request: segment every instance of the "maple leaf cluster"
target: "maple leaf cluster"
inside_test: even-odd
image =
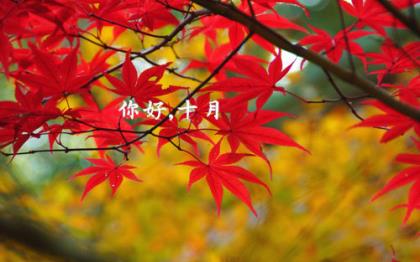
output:
[[[244,183],[254,183],[270,190],[262,178],[243,168],[240,163],[244,157],[256,156],[265,161],[271,174],[270,160],[264,152],[264,145],[286,146],[308,151],[278,129],[266,125],[291,114],[267,110],[265,106],[274,92],[286,96],[292,94],[282,84],[295,62],[284,62],[281,50],[267,36],[232,18],[215,14],[195,4],[202,1],[174,0],[117,1],[113,0],[60,0],[30,1],[0,1],[0,61],[2,73],[15,85],[15,100],[0,101],[0,149],[11,148],[10,156],[36,152],[20,150],[27,140],[48,136],[50,148],[39,152],[58,152],[89,151],[98,153],[98,158],[87,158],[93,165],[77,173],[74,177],[89,176],[82,198],[91,190],[107,180],[114,195],[124,178],[135,181],[141,181],[133,172],[134,167],[124,163],[134,151],[142,153],[142,144],[149,138],[155,137],[158,156],[162,146],[171,146],[183,152],[189,160],[179,163],[191,167],[189,187],[199,180],[205,180],[215,200],[218,212],[222,203],[223,191],[227,189],[256,213],[248,190]],[[408,31],[407,26],[376,0],[338,1],[340,12],[351,18],[351,24],[343,24],[341,30],[330,32],[306,22],[298,21],[279,14],[278,7],[292,6],[310,21],[310,10],[296,0],[242,0],[235,3],[228,1],[208,1],[208,4],[218,5],[246,16],[260,26],[285,35],[293,35],[295,45],[319,55],[324,63],[337,67],[346,67],[347,57],[353,66],[355,62],[363,64],[360,74],[374,78],[376,87],[388,93],[398,103],[420,110],[419,98],[420,94],[418,72],[420,45],[415,41],[396,42],[390,32],[394,30]],[[364,105],[379,109],[381,113],[363,119],[356,127],[379,127],[385,129],[381,142],[387,142],[404,135],[412,137],[419,150],[420,125],[418,121],[374,97]],[[420,165],[419,154],[403,153],[397,156],[397,161],[413,165],[393,177],[373,199],[405,184],[411,184],[407,203],[400,206],[407,208],[406,222],[414,210],[420,208]],[[181,58],[174,52],[178,61],[154,61],[151,55],[163,48],[172,49],[178,42],[191,41],[200,36],[204,38],[204,57]],[[135,122],[122,117],[118,107],[126,99],[134,100],[138,105],[145,106],[150,102],[164,104],[168,110],[156,119],[149,119],[141,112]],[[94,147],[69,148],[62,137],[87,135],[86,139],[94,141]],[[113,43],[125,32],[133,33],[141,44],[141,49]],[[396,0],[390,2],[398,12],[410,8],[420,1]],[[161,80],[169,75],[195,83],[183,86],[166,84]],[[243,49],[248,40],[268,55],[263,59]],[[183,114],[172,119],[175,114],[189,100],[197,106],[191,115]],[[89,60],[82,56],[81,47],[84,43],[99,47]],[[113,100],[105,104],[93,91],[94,87],[113,95]],[[211,99],[220,101],[220,113],[217,117],[208,114]],[[362,40],[373,40],[379,43],[375,52],[362,45]],[[112,28],[112,39],[106,42],[102,37],[104,28]],[[194,77],[194,72],[206,71],[209,76],[202,80]],[[140,70],[134,60],[148,64],[148,69]],[[113,59],[123,57],[123,61],[117,65],[109,63]],[[210,145],[210,152],[202,152],[201,145]],[[221,33],[227,36],[228,43],[220,41]],[[401,74],[410,81],[399,81]],[[343,102],[348,100],[339,92]]]

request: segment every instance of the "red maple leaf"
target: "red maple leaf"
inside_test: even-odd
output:
[[[0,101],[0,148],[1,148],[13,143],[13,152],[16,153],[27,140],[32,137],[39,137],[39,132],[36,130],[41,127],[49,120],[51,120],[63,115],[61,111],[58,109],[53,101],[49,101],[45,103],[42,102],[43,98],[42,94],[39,92],[31,92],[17,82],[15,92],[16,102],[12,101]]]
[[[205,52],[205,60],[199,61],[201,60],[196,60],[192,59],[188,66],[182,71],[185,72],[188,70],[193,69],[206,68],[209,72],[213,72],[221,63],[224,59],[232,50],[231,44],[227,44],[219,45],[215,48],[212,48],[210,41],[206,39],[204,48]],[[248,55],[242,55],[238,54],[233,57],[215,77],[216,79],[221,80],[226,79],[226,71],[236,71],[236,67],[234,62],[240,60],[245,60],[252,61],[263,62],[264,60]]]
[[[263,125],[281,117],[287,116],[288,114],[274,111],[260,110],[256,112],[247,112],[243,105],[242,107],[238,107],[231,111],[229,117],[226,113],[222,113],[220,118],[216,120],[216,119],[209,117],[208,120],[216,126],[219,130],[217,134],[227,138],[228,141],[233,152],[236,152],[240,144],[242,144],[249,150],[256,155],[262,158],[269,165],[271,174],[271,166],[269,161],[262,150],[262,145],[267,144],[296,147],[305,151],[306,149],[278,130],[274,128],[262,126]]]
[[[83,200],[88,193],[95,187],[101,183],[108,179],[110,187],[112,191],[112,195],[114,195],[122,182],[124,177],[125,178],[135,181],[140,182],[143,180],[138,179],[134,173],[129,170],[135,168],[134,166],[126,165],[117,165],[109,156],[105,156],[105,157],[97,159],[91,158],[86,159],[95,166],[88,167],[72,176],[72,178],[88,175],[92,175],[89,179],[86,184],[85,189],[81,198]]]
[[[218,214],[220,214],[220,210],[223,197],[223,188],[225,187],[239,199],[246,204],[255,215],[257,215],[255,210],[252,204],[249,192],[241,180],[261,185],[271,194],[268,186],[253,174],[247,170],[241,167],[231,165],[250,155],[246,154],[230,153],[220,154],[220,140],[211,150],[209,154],[207,163],[196,160],[185,161],[177,165],[185,165],[193,167],[190,173],[188,186],[188,190],[197,181],[205,177],[214,199],[215,200]]]
[[[399,188],[408,184],[412,184],[409,191],[408,200],[406,204],[397,206],[398,207],[406,207],[407,209],[406,214],[404,219],[404,223],[406,223],[410,217],[412,212],[416,209],[420,209],[420,154],[399,154],[396,158],[397,161],[403,163],[411,164],[412,166],[403,170],[390,179],[382,189],[373,196],[372,201],[391,191]],[[420,141],[414,141],[418,150],[420,150]]]
[[[276,85],[289,71],[293,63],[284,68],[282,61],[281,54],[280,52],[276,54],[274,59],[270,64],[267,71],[261,65],[254,61],[240,60],[234,61],[237,68],[236,72],[238,72],[246,77],[235,77],[220,81],[203,90],[206,91],[237,92],[240,94],[229,102],[233,104],[240,104],[251,99],[256,98],[256,106],[259,111],[275,91],[285,94],[285,88]]]
[[[105,24],[109,24],[108,22],[104,22],[103,20],[124,25],[129,28],[135,29],[145,29],[154,30],[170,24],[174,25],[178,24],[178,20],[162,2],[154,0],[132,1],[104,0],[96,1],[95,4],[86,5],[85,9],[89,10],[88,12],[93,13],[98,17],[105,18],[102,20],[96,20],[96,26],[100,28]],[[176,6],[180,8],[187,2],[185,1],[170,1]]]
[[[343,51],[347,50],[346,37],[350,48],[351,54],[359,58],[365,63],[364,55],[364,51],[362,47],[357,43],[353,40],[372,34],[372,32],[359,30],[357,31],[349,31],[350,28],[346,28],[345,30],[340,30],[333,38],[327,31],[311,26],[310,27],[316,34],[306,36],[299,41],[299,45],[310,45],[310,49],[316,52],[324,51],[329,59],[337,64],[342,57]]]
[[[13,50],[9,38],[8,40],[8,36],[1,31],[1,26],[0,28],[0,45],[2,48],[2,52],[0,52],[0,64],[2,64],[3,70],[4,71],[6,76],[10,75],[9,74],[9,66],[10,58]]]
[[[368,59],[368,64],[374,66],[382,65],[383,68],[370,71],[369,74],[374,74],[378,76],[378,83],[381,84],[385,76],[389,74],[398,74],[417,69],[420,62],[420,42],[418,41],[412,42],[407,44],[402,47],[398,47],[389,40],[386,40],[381,46],[381,51],[377,53],[366,53],[365,55]]]
[[[70,41],[72,39],[67,33],[77,28],[77,21],[79,17],[77,13],[70,7],[56,1],[34,1],[8,2],[2,1],[0,8],[1,25],[0,31],[4,30],[5,34],[10,34],[12,40],[27,38],[32,38],[38,40],[42,37],[42,48],[48,48],[55,47],[61,43],[67,36]]]
[[[193,147],[194,152],[198,155],[199,154],[198,143],[193,139],[199,139],[208,141],[212,144],[214,143],[208,135],[198,129],[186,128],[180,127],[179,122],[184,120],[189,121],[188,119],[183,118],[179,120],[174,117],[173,119],[163,122],[160,126],[158,142],[157,147],[157,154],[159,157],[161,148],[166,144],[172,139],[176,138],[177,141],[183,141],[187,143]],[[141,125],[148,125],[155,126],[166,116],[162,115],[160,119],[148,119],[139,123]],[[168,108],[169,112],[172,109]]]
[[[158,102],[157,97],[169,94],[182,88],[180,87],[171,86],[165,89],[163,89],[161,84],[158,83],[162,77],[169,63],[162,65],[153,67],[143,71],[138,77],[137,72],[130,58],[130,52],[127,52],[124,64],[122,68],[122,81],[116,77],[110,75],[106,75],[107,79],[113,84],[113,88],[109,89],[113,92],[122,96],[135,98],[136,102],[139,106],[143,106],[150,101],[154,102]]]
[[[385,132],[380,141],[383,143],[387,142],[405,134],[409,130],[413,128],[417,135],[420,135],[420,123],[417,121],[394,110],[379,102],[371,100],[364,102],[373,106],[384,112],[381,114],[374,115],[363,120],[359,123],[352,127],[384,127],[388,128]],[[420,104],[417,99],[411,96],[404,96],[408,93],[404,92],[400,96],[404,102],[406,102],[418,108],[420,107]]]
[[[307,9],[301,4],[296,0],[252,0],[252,2],[256,3],[266,8],[272,9],[276,4],[289,4],[297,6],[304,10],[306,15],[309,16],[309,13]],[[248,1],[244,1],[242,2],[246,2]]]
[[[192,112],[190,112],[190,114],[189,118],[191,122],[195,127],[199,128],[200,123],[207,117],[209,110],[209,103],[211,102],[210,97],[210,93],[206,93],[202,95],[201,95],[196,98],[192,97],[189,100],[192,105],[196,105],[198,107]],[[182,120],[187,118],[187,116],[185,113],[178,119]]]
[[[399,91],[402,92],[407,92],[409,96],[410,94],[416,97],[420,97],[420,75],[419,75],[410,80],[410,81],[405,89],[404,88],[400,88]]]
[[[45,97],[62,98],[74,93],[82,92],[81,87],[83,87],[92,76],[84,72],[80,72],[77,67],[77,61],[78,47],[72,49],[70,53],[62,60],[58,60],[56,56],[30,45],[32,52],[35,67],[30,70],[16,73],[16,78],[30,87],[36,92],[40,91]]]
[[[230,46],[234,48],[244,39],[248,31],[246,27],[241,24],[221,16],[210,16],[208,17],[204,17],[200,20],[203,26],[197,27],[192,31],[191,37],[198,35],[201,33],[215,42],[217,39],[217,30],[226,30],[228,31]],[[277,12],[271,13],[267,13],[267,4],[271,10],[275,3],[264,3],[264,5],[254,5],[254,11],[256,14],[256,19],[260,22],[270,27],[277,29],[283,29],[299,31],[304,33],[308,33],[306,29],[292,22],[286,18],[281,16]],[[273,53],[275,49],[272,44],[261,37],[255,34],[252,38],[258,45]],[[246,13],[250,12],[248,5],[245,0],[239,7],[239,9]]]
[[[78,111],[81,117],[74,119],[75,123],[79,123],[76,128],[75,126],[72,131],[76,131],[94,130],[92,135],[88,137],[93,137],[98,147],[107,147],[113,145],[123,145],[127,142],[136,139],[137,136],[133,128],[121,114],[119,110],[123,99],[119,98],[110,103],[102,109],[89,107],[85,108],[80,108]],[[141,141],[135,141],[137,142],[130,144],[135,146],[141,151]],[[109,130],[124,130],[124,132],[112,132]],[[130,151],[130,146],[122,148],[127,151]],[[103,155],[103,150],[99,152]]]
[[[347,1],[339,1],[344,10],[349,14],[357,18],[356,26],[360,28],[367,26],[372,28],[378,32],[382,35],[386,35],[385,27],[402,27],[402,24],[396,19],[386,10],[379,4],[377,0],[352,0],[351,3]],[[398,8],[404,8],[409,6],[414,5],[420,1],[418,0],[413,1],[411,0],[394,0],[390,1],[392,5]]]

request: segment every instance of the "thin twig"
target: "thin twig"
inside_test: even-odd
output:
[[[180,23],[169,35],[158,44],[151,47],[140,52],[135,55],[131,56],[131,61],[139,57],[145,57],[150,54],[158,50],[163,47],[173,39],[177,34],[183,30],[185,26],[192,22],[195,18],[210,13],[206,10],[199,10],[201,11],[192,12],[182,21]],[[104,72],[99,74],[92,78],[84,84],[81,88],[86,88],[90,86],[90,85],[106,75],[111,73],[117,70],[122,67],[124,63],[120,63],[120,64],[109,69]]]
[[[335,103],[342,102],[343,100],[342,98],[328,99],[314,100],[310,100],[300,96],[290,91],[286,91],[286,93],[299,100],[305,103],[310,104],[316,104]],[[363,99],[371,97],[368,95],[359,95],[361,96],[351,97],[347,97],[348,100],[351,101]]]
[[[405,15],[401,12],[392,4],[389,1],[385,0],[378,0],[379,3],[389,12],[397,19],[402,23],[418,37],[420,37],[420,28],[414,16],[413,15],[413,19],[410,18]]]
[[[138,33],[149,36],[155,38],[160,38],[164,39],[168,36],[164,35],[158,35],[147,32],[127,26],[118,22],[110,20],[100,16],[98,16],[94,14],[89,14],[90,17],[96,18],[96,19],[113,25],[117,26],[133,31],[133,32]]]
[[[349,101],[336,84],[331,75],[327,70],[323,69],[323,71],[327,77],[328,80],[331,84],[333,88],[341,98],[350,110],[354,116],[360,120],[364,120],[364,118],[360,116],[356,110],[354,108],[351,101]]]
[[[349,41],[345,25],[344,16],[342,8],[340,4],[339,0],[336,0],[336,4],[339,12],[340,22],[346,46],[347,51],[347,55],[351,69],[352,73],[356,72],[356,68],[354,63],[352,55]]]

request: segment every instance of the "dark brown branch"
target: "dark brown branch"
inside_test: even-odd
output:
[[[253,6],[251,2],[251,0],[247,0],[247,3],[249,7],[251,15],[253,16],[251,17],[255,17],[255,12]]]
[[[312,104],[316,104],[335,103],[342,102],[343,100],[342,98],[330,99],[312,100],[307,99],[297,94],[290,91],[286,91],[286,93],[299,100],[303,102],[303,103]],[[360,95],[362,96],[350,97],[346,97],[348,101],[360,100],[361,99],[369,98],[371,96],[365,95]]]
[[[17,155],[28,155],[38,153],[60,152],[65,153],[73,152],[90,151],[116,151],[125,154],[125,152],[119,148],[123,146],[111,146],[109,147],[95,147],[75,148],[69,148],[65,147],[62,149],[55,149],[49,150],[51,149],[31,150],[23,152],[19,152],[15,154],[11,153],[7,153],[0,151],[0,155],[1,154],[7,157]]]
[[[80,151],[116,151],[123,154],[126,158],[127,152],[121,149],[123,147],[128,146],[134,143],[133,141],[128,141],[124,135],[124,139],[125,144],[115,146],[111,147],[97,147],[75,148],[70,148],[66,146],[61,143],[56,143],[62,147],[58,149],[47,149],[31,150],[22,152],[12,153],[7,153],[0,150],[0,154],[7,157],[11,156],[22,155],[28,155],[38,153],[49,153],[62,152],[66,153]],[[132,133],[143,134],[147,132],[148,135],[152,135],[154,137],[161,138],[169,140],[180,136],[189,133],[200,131],[212,131],[216,132],[219,130],[213,129],[193,129],[189,130],[185,130],[171,136],[164,136],[156,134],[152,132],[144,131],[132,131],[127,133]],[[107,132],[114,132],[119,133],[123,136],[124,133],[128,132],[123,130],[117,129],[107,129]],[[76,135],[82,132],[76,132],[68,133],[62,132],[59,134],[65,134]],[[47,135],[51,133],[43,133],[37,135]],[[101,130],[100,129],[96,130],[88,130],[91,132]]]
[[[204,165],[206,165],[206,163],[205,163],[197,156],[191,152],[187,150],[182,148],[181,145],[177,145],[173,140],[169,138],[170,139],[167,139],[168,142],[175,147],[178,151],[183,152],[191,156],[196,160],[200,162]]]
[[[323,71],[327,77],[328,80],[331,84],[333,88],[341,98],[342,100],[350,110],[354,116],[360,120],[364,120],[364,118],[360,116],[354,108],[351,101],[350,102],[347,98],[339,88],[336,84],[331,75],[327,70],[323,69]]]
[[[328,79],[331,84],[333,88],[341,98],[342,100],[350,110],[355,117],[362,121],[364,120],[364,119],[356,110],[353,106],[352,101],[349,100],[344,94],[335,82],[331,75],[327,70],[323,70]],[[384,130],[388,130],[388,128],[379,126],[377,126],[373,127],[379,129]]]
[[[94,38],[96,38],[98,42],[95,41],[83,35],[79,34],[77,35],[72,35],[73,37],[77,37],[90,43],[106,50],[107,49],[122,53],[128,53],[129,51],[109,45],[105,43],[100,39],[96,37]],[[160,65],[150,59],[145,55],[141,52],[130,51],[134,58],[140,57],[148,63],[154,66],[158,66]],[[166,71],[181,78],[187,79],[196,82],[200,82],[199,80],[193,77],[184,75],[177,72],[176,69],[167,67],[169,68],[164,69],[166,70]]]
[[[38,252],[59,258],[64,261],[91,262],[121,261],[118,258],[107,255],[107,256],[97,253],[91,245],[87,243],[83,243],[67,236],[62,232],[54,232],[44,225],[31,219],[25,217],[21,215],[15,215],[9,210],[1,210],[0,217],[0,238],[3,240],[9,240],[14,241],[24,246],[32,249]]]
[[[415,120],[420,121],[420,110],[398,100],[370,81],[350,71],[335,64],[316,53],[306,49],[299,45],[293,44],[281,35],[236,8],[218,1],[210,0],[191,0],[194,2],[206,8],[214,13],[225,17],[230,20],[238,22],[246,27],[252,32],[254,32],[266,40],[278,47],[314,63],[330,72],[339,78],[355,87],[360,89],[369,94],[391,108]]]
[[[137,29],[130,27],[115,21],[110,20],[94,14],[92,14],[88,15],[98,20],[108,23],[112,25],[118,26],[132,31],[136,33],[138,33],[152,37],[156,38],[160,38],[165,39],[166,37],[166,35],[158,35],[150,33]]]

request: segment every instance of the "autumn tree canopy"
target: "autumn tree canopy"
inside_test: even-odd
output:
[[[280,112],[267,108],[267,101],[276,95],[294,98],[294,104],[319,104],[326,107],[332,103],[343,103],[359,121],[353,128],[366,127],[382,130],[381,143],[410,138],[420,151],[420,113],[419,42],[420,30],[415,18],[417,0],[336,0],[339,20],[326,22],[339,24],[339,30],[331,33],[312,17],[308,7],[296,0],[249,0],[227,1],[205,0],[152,0],[136,1],[88,0],[78,1],[66,0],[24,1],[2,0],[0,7],[0,70],[14,87],[14,100],[0,100],[0,152],[11,160],[26,154],[54,154],[92,151],[92,157],[87,159],[91,165],[71,177],[76,178],[88,177],[82,199],[99,184],[106,183],[114,195],[124,180],[139,182],[148,178],[131,170],[136,167],[125,163],[133,153],[143,153],[143,143],[154,143],[157,158],[162,147],[170,147],[181,152],[184,158],[173,164],[188,166],[190,170],[188,188],[201,181],[207,183],[219,213],[224,192],[230,192],[257,214],[246,185],[253,183],[265,189],[269,196],[271,192],[267,182],[275,172],[264,148],[268,145],[293,147],[309,157],[310,150],[270,124],[279,119],[299,116],[287,110]],[[372,200],[403,186],[408,186],[407,201],[397,207],[407,210],[402,222],[407,222],[414,211],[420,208],[420,152],[399,152],[395,160],[408,165],[391,178]],[[299,66],[302,71],[310,65],[318,67],[327,80],[325,88],[333,91],[334,97],[313,98],[285,87],[284,81],[293,66]],[[255,174],[239,163],[249,157],[260,158],[266,165],[267,174]],[[49,138],[49,148],[21,151],[22,145],[44,136]],[[203,40],[198,48],[204,49],[205,57],[194,56],[194,50],[186,50],[180,55],[177,51],[187,42]],[[295,12],[303,12],[305,19],[297,20],[281,13],[284,6],[293,6]],[[86,136],[85,146],[74,147],[66,142],[69,136]],[[116,43],[122,34],[130,34],[136,37],[137,44]],[[176,82],[169,83],[162,81],[167,75],[176,78]],[[343,90],[343,86],[359,95],[350,97]],[[112,94],[113,100],[105,99],[103,93]],[[171,58],[159,56],[162,51],[169,53]],[[84,50],[80,47],[86,44],[96,47]],[[294,58],[286,60],[284,53],[292,54]],[[210,145],[210,150],[204,151],[202,145]]]

